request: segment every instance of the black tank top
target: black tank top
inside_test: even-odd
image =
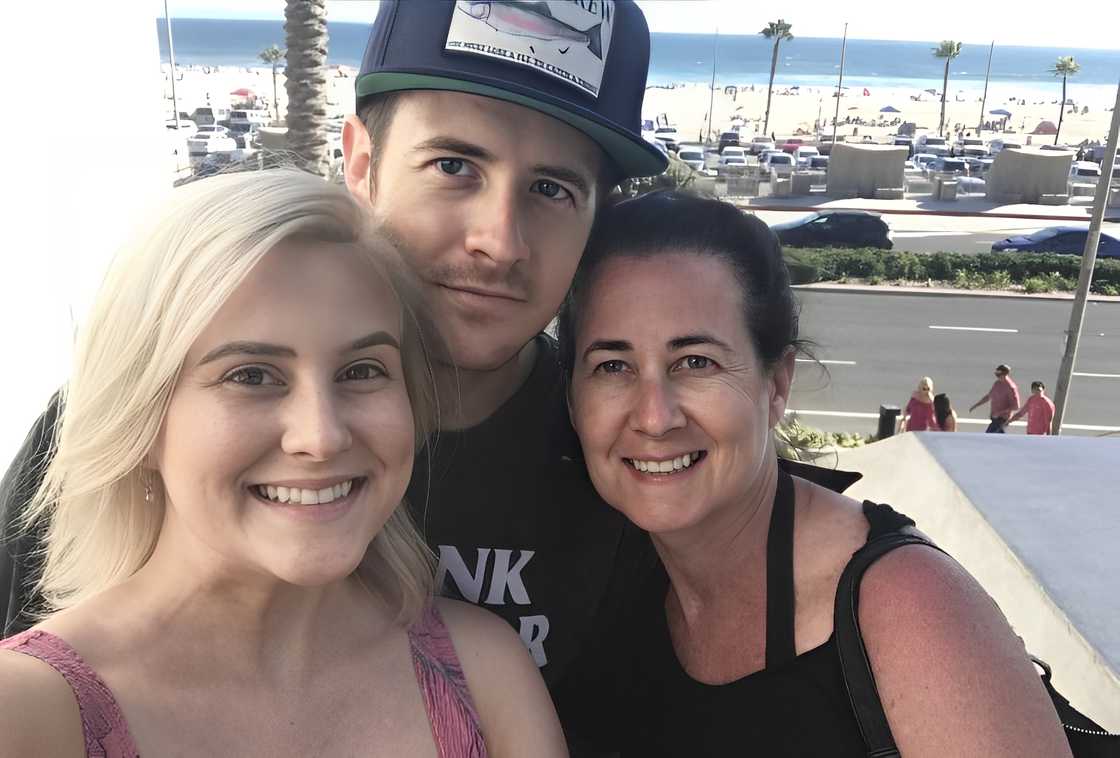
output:
[[[779,477],[767,543],[767,605],[766,668],[724,685],[708,685],[692,679],[681,666],[672,645],[664,609],[668,578],[661,568],[642,591],[633,629],[645,629],[645,633],[633,634],[629,693],[622,704],[624,726],[623,758],[746,756],[866,756],[866,749],[851,710],[833,637],[801,655],[795,655],[793,560],[793,482],[784,470]],[[915,523],[887,506],[864,502],[863,511],[870,525],[868,539]]]

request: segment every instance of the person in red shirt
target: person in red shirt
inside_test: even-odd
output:
[[[990,423],[985,433],[1004,433],[1012,415],[1019,409],[1020,403],[1019,392],[1017,386],[1010,376],[1011,370],[1007,364],[999,364],[994,371],[996,379],[988,393],[970,407],[970,411],[990,401]]]
[[[1034,381],[1031,385],[1032,394],[1027,400],[1026,404],[1011,417],[1010,421],[1013,422],[1023,416],[1027,415],[1027,435],[1051,435],[1051,426],[1055,411],[1054,403],[1045,393],[1045,385],[1040,381]]]
[[[934,416],[933,380],[929,377],[922,377],[918,384],[917,390],[913,392],[905,408],[904,416],[900,426],[900,431],[924,431],[936,429],[936,422]]]

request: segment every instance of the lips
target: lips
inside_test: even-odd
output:
[[[673,457],[661,459],[651,458],[623,458],[624,462],[638,472],[655,475],[670,475],[690,468],[706,458],[706,451],[699,450],[681,454]]]
[[[348,497],[352,491],[360,489],[365,480],[365,477],[355,477],[330,483],[321,483],[321,486],[293,486],[282,484],[261,484],[251,485],[249,489],[256,496],[273,504],[288,505],[326,505]]]
[[[462,285],[443,283],[436,283],[437,287],[449,292],[473,297],[507,301],[520,303],[527,302],[527,298],[523,294],[499,289],[492,289],[468,285]]]

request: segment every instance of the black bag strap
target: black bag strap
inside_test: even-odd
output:
[[[855,553],[843,571],[837,589],[834,614],[834,633],[843,674],[853,711],[868,751],[869,758],[899,758],[899,753],[885,715],[860,630],[858,617],[859,585],[864,573],[877,559],[896,548],[908,545],[923,545],[941,550],[926,538],[916,534],[901,532],[892,532],[872,539]]]

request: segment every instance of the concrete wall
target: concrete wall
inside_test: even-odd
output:
[[[104,3],[9,3],[5,8],[6,29],[51,29],[49,50],[42,47],[41,35],[9,35],[0,49],[0,66],[10,74],[5,77],[5,117],[0,120],[0,144],[5,144],[5,169],[0,177],[5,237],[0,273],[0,337],[13,368],[0,374],[0,466],[6,467],[32,422],[67,375],[74,329],[88,308],[110,255],[146,208],[171,189],[171,153],[165,127],[155,19],[157,5],[130,0],[109,6]]]
[[[1120,456],[1120,439],[1009,436],[976,434],[907,433],[870,446],[840,453],[838,467],[862,472],[866,477],[848,491],[852,497],[888,503],[911,516],[925,533],[955,557],[995,600],[1028,650],[1053,665],[1055,686],[1077,707],[1113,733],[1120,731],[1120,576],[1120,476],[1114,463]]]
[[[1046,151],[1025,148],[1003,150],[998,153],[986,178],[986,191],[988,199],[998,202],[1009,201],[1028,203],[1038,203],[1042,194],[1061,195],[1067,194],[1069,175],[1074,155],[1068,152]]]
[[[904,165],[909,150],[904,146],[864,145],[840,143],[833,146],[830,155],[827,180],[827,195],[835,197],[857,197],[874,198],[878,189],[903,188]]]

